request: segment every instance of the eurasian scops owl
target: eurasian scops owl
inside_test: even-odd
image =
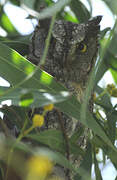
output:
[[[101,20],[101,16],[98,16],[82,24],[78,24],[61,20],[55,21],[54,28],[53,26],[51,41],[49,47],[48,53],[46,59],[46,61],[42,69],[52,75],[57,81],[61,83],[72,93],[77,96],[78,100],[82,103],[84,94],[90,73],[92,68],[95,64],[96,59],[99,45],[98,40],[100,28],[99,24]],[[30,46],[30,52],[28,58],[31,62],[37,65],[40,61],[44,51],[46,37],[47,37],[50,22],[49,18],[44,20],[40,21],[38,26],[36,27],[32,38],[32,42]],[[81,123],[80,123],[72,118],[60,111],[63,124],[68,137],[69,138],[73,132],[77,129],[82,127]],[[52,111],[47,113],[45,120],[45,125],[44,129],[54,128],[57,129],[60,127],[59,120],[60,117],[56,109]],[[78,142],[78,144],[82,144],[85,142]]]

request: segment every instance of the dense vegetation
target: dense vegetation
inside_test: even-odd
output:
[[[60,93],[63,91],[67,92],[67,90],[58,83],[50,76],[28,61],[26,58],[29,52],[28,48],[32,34],[24,36],[17,31],[8,17],[4,10],[5,2],[0,4],[0,27],[4,29],[7,33],[6,37],[0,36],[0,76],[10,83],[10,87],[0,86],[0,100],[1,104],[5,100],[11,100],[11,106],[4,105],[0,107],[0,111],[4,114],[3,119],[1,116],[0,123],[0,179],[18,179],[19,177],[22,179],[31,179],[29,176],[31,174],[32,179],[37,179],[36,172],[40,179],[46,179],[53,166],[51,161],[65,167],[74,172],[74,179],[81,179],[86,180],[91,179],[91,172],[92,164],[94,164],[96,180],[102,180],[101,170],[99,168],[99,163],[105,163],[108,158],[117,170],[117,150],[115,145],[117,137],[116,120],[117,122],[117,105],[112,105],[112,97],[117,98],[117,27],[117,1],[115,0],[110,1],[106,0],[102,0],[112,12],[115,23],[113,28],[111,30],[109,27],[101,31],[100,50],[97,64],[91,75],[86,92],[85,102],[81,105],[74,96],[69,96],[69,93]],[[87,150],[85,151],[81,148],[76,146],[75,141],[83,133],[83,129],[79,132],[75,132],[69,141],[70,152],[76,156],[81,155],[83,160],[79,168],[77,169],[69,162],[65,156],[66,147],[61,132],[57,130],[50,130],[39,133],[37,126],[41,126],[43,123],[43,117],[36,116],[37,120],[33,118],[33,122],[28,116],[29,108],[45,107],[45,113],[53,108],[53,104],[57,108],[71,116],[77,119],[87,127],[92,130],[87,143]],[[86,0],[89,4],[89,11],[81,1],[77,0],[59,0],[56,4],[51,0],[9,0],[9,2],[26,10],[29,14],[29,19],[37,18],[38,19],[43,19],[48,17],[52,17],[52,24],[54,23],[55,17],[78,23],[81,23],[91,18],[92,10],[92,4],[90,0]],[[109,70],[110,71],[114,80],[115,84],[109,84],[107,87],[103,88],[98,85],[99,80],[103,78],[104,73]],[[86,109],[92,89],[94,87],[95,96],[94,97],[94,113],[92,114]],[[42,171],[34,168],[36,162],[38,165],[38,161],[41,164],[45,163],[48,166]],[[47,49],[49,48],[49,39],[47,41],[42,61],[46,60]],[[103,155],[103,159],[99,160],[96,156],[101,148]],[[64,8],[66,5],[70,7],[71,11],[66,11]],[[14,138],[10,130],[15,131],[16,138]],[[29,159],[34,156],[37,159]],[[7,125],[5,122],[5,118],[7,118]],[[47,148],[45,150],[44,146],[45,144]],[[106,115],[104,117],[101,112]],[[30,141],[32,145],[30,146]]]

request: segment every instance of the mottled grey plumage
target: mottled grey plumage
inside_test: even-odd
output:
[[[45,64],[41,68],[56,78],[57,81],[62,83],[66,87],[67,87],[69,91],[76,95],[79,101],[82,102],[83,98],[84,90],[85,90],[89,75],[95,63],[96,57],[98,50],[98,37],[100,28],[99,24],[101,20],[101,16],[98,16],[85,23],[81,24],[77,24],[61,20],[56,21],[53,28],[51,41],[48,52]],[[43,54],[45,43],[49,28],[50,20],[42,20],[36,28],[34,34],[32,38],[32,43],[30,46],[30,52],[28,58],[31,62],[37,65],[40,61]],[[45,129],[54,128],[56,129],[60,127],[59,118],[63,118],[62,119],[63,124],[68,136],[69,136],[77,129],[83,127],[80,123],[72,118],[69,117],[65,114],[61,112],[59,114],[56,109],[46,115]],[[85,143],[79,140],[78,144],[82,145]],[[61,113],[61,117],[60,116]]]
[[[46,59],[46,62],[43,68],[46,71],[52,75],[59,81],[65,84],[66,87],[72,89],[76,88],[76,87],[80,86],[80,90],[85,87],[89,76],[89,74],[95,62],[98,48],[98,38],[99,30],[100,28],[99,23],[101,19],[101,16],[98,16],[90,20],[86,23],[82,24],[77,24],[70,22],[59,20],[55,22],[52,33],[52,37],[51,42],[49,48],[48,55]],[[32,45],[31,43],[30,49],[29,60],[35,64],[39,63],[42,56],[49,27],[49,20],[45,20],[41,22],[40,21],[40,25],[36,27],[32,40]],[[86,45],[86,51],[84,52],[83,53],[81,49],[83,45]]]

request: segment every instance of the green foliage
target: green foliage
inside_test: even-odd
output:
[[[80,23],[81,23],[89,19],[90,17],[90,13],[84,5],[83,3],[77,0],[73,0],[72,2],[71,0],[70,7],[71,9],[75,14]]]
[[[84,103],[81,106],[76,97],[70,95],[67,90],[50,75],[43,71],[38,67],[29,62],[26,58],[29,52],[28,46],[32,35],[24,36],[19,33],[15,28],[5,12],[4,9],[5,3],[0,6],[0,25],[7,33],[6,37],[0,37],[0,76],[10,83],[10,87],[0,86],[0,104],[5,100],[11,100],[11,106],[1,106],[0,110],[7,119],[7,125],[4,120],[0,119],[0,132],[4,132],[6,138],[0,133],[0,179],[3,180],[6,175],[6,180],[9,173],[5,171],[4,165],[5,163],[8,171],[9,165],[19,173],[22,177],[23,169],[21,172],[18,166],[14,166],[15,159],[17,159],[20,165],[26,161],[26,156],[30,156],[35,154],[44,152],[49,158],[55,160],[53,161],[73,171],[74,180],[78,179],[83,180],[91,179],[91,168],[94,163],[96,180],[101,180],[102,178],[101,172],[99,168],[99,162],[96,156],[96,149],[102,149],[104,156],[103,163],[107,157],[109,159],[117,170],[117,150],[115,146],[115,142],[117,139],[117,130],[116,126],[117,118],[117,107],[113,105],[111,100],[114,92],[117,100],[117,87],[116,89],[117,81],[117,20],[115,17],[115,26],[111,29],[108,27],[101,32],[99,59],[97,65],[93,71],[89,81],[89,85],[86,90],[86,95]],[[39,132],[38,129],[33,129],[33,133],[30,133],[32,123],[28,115],[30,109],[41,107],[50,104],[54,104],[54,106],[79,121],[92,131],[89,134],[86,150],[77,145],[76,140],[83,134],[84,130],[83,128],[74,132],[72,136],[69,139],[69,151],[75,157],[81,156],[82,162],[79,168],[74,167],[66,157],[66,142],[61,131],[52,129],[47,131]],[[59,18],[78,23],[82,23],[91,17],[92,11],[92,5],[90,0],[87,0],[90,6],[90,10],[79,0],[60,0],[56,3],[51,0],[42,1],[36,0],[31,1],[27,0],[10,0],[11,3],[19,7],[23,6],[29,11],[29,18],[33,18],[42,19],[54,16],[53,23],[56,15]],[[103,77],[104,73],[109,70],[111,73],[115,82],[109,92],[108,87],[102,88],[97,84]],[[95,106],[94,107],[94,113],[92,114],[86,109],[93,85],[94,87],[94,92],[98,95],[94,99]],[[102,0],[110,9],[113,15],[117,15],[117,1]],[[14,141],[11,136],[11,128],[13,131],[12,125],[18,129],[18,136]],[[63,10],[65,6],[69,6],[72,12]],[[30,146],[26,145],[25,140],[30,142],[35,146]],[[44,51],[43,62],[46,60],[46,51]],[[104,112],[106,117],[102,117],[100,110]],[[46,49],[47,50],[49,47],[49,40]],[[19,142],[24,139],[23,143]],[[38,150],[34,147],[39,147]],[[108,37],[106,35],[108,31]],[[45,146],[48,148],[43,148]],[[6,157],[3,156],[4,153]]]

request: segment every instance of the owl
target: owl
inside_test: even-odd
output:
[[[99,24],[101,20],[102,16],[98,16],[82,24],[78,24],[66,21],[60,20],[55,21],[52,32],[51,39],[45,64],[40,68],[43,70],[52,75],[56,80],[64,85],[69,91],[71,93],[77,96],[78,101],[83,102],[83,98],[84,94],[87,84],[90,73],[95,63],[99,45],[98,40],[100,30],[100,26]],[[55,108],[53,111],[47,113],[45,120],[45,124],[44,129],[51,129],[49,128],[58,129],[62,129],[66,134],[68,138],[72,135],[75,130],[77,130],[83,126],[81,123],[70,117],[62,112],[58,112]],[[32,39],[32,42],[30,46],[30,52],[28,58],[31,62],[37,65],[39,64],[43,54],[50,23],[49,18],[44,20],[40,21],[34,32]],[[78,140],[78,144],[83,145],[84,143],[84,136]],[[42,111],[38,109],[34,113]],[[60,118],[62,119],[60,123]],[[61,124],[62,121],[62,126]]]
[[[95,63],[96,58],[98,50],[99,43],[98,42],[100,27],[99,23],[100,23],[102,16],[98,16],[94,18],[85,23],[80,24],[76,24],[71,22],[60,20],[56,21],[53,28],[51,40],[46,61],[43,67],[40,67],[44,70],[56,78],[57,81],[60,82],[72,92],[77,95],[78,99],[82,102],[83,92],[87,83],[89,75]],[[30,53],[28,59],[33,63],[37,65],[40,61],[43,54],[44,49],[45,45],[45,41],[47,36],[50,22],[51,21],[47,19],[40,22],[38,26],[36,28],[32,38],[32,43],[30,46]]]

